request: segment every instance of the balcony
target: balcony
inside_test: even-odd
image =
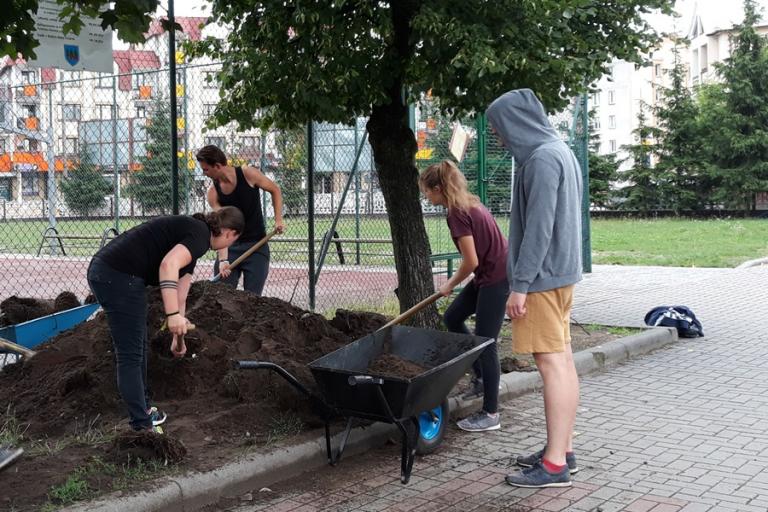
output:
[[[150,101],[152,98],[152,86],[147,85],[143,85],[138,87],[134,94],[134,99],[141,101]]]
[[[27,85],[16,89],[16,96],[17,100],[21,103],[36,103],[40,101],[39,88],[35,85]]]

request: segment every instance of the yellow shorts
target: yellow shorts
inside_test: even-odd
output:
[[[539,292],[534,292],[527,295],[526,304],[527,314],[523,317],[512,321],[512,334],[513,352],[519,354],[543,353],[564,352],[566,344],[571,342],[570,327],[570,314],[573,302],[574,284],[565,287]]]

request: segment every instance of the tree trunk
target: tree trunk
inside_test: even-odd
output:
[[[421,209],[418,184],[418,172],[415,165],[417,146],[413,131],[409,128],[407,106],[394,102],[389,105],[374,108],[367,125],[375,163],[388,214],[393,243],[398,280],[398,296],[401,313],[434,292],[434,285],[429,257],[431,252]],[[440,319],[434,304],[427,307],[414,317],[412,324],[435,328],[440,325]]]

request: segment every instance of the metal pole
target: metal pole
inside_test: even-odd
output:
[[[314,177],[315,173],[314,158],[314,127],[313,122],[309,121],[307,128],[307,135],[306,139],[308,156],[307,163],[308,167],[307,186],[308,227],[308,241],[309,303],[309,310],[315,311],[315,294],[316,290],[315,281],[315,249],[314,245],[315,241],[314,210]]]
[[[190,170],[188,166],[190,149],[189,146],[189,123],[188,100],[187,100],[189,91],[187,89],[187,66],[185,62],[182,68],[182,79],[184,91],[183,99],[184,135],[184,148],[186,165],[184,165],[184,181],[185,185],[184,190],[185,215],[190,213],[189,209],[190,189],[189,185],[190,179]]]
[[[265,153],[266,151],[266,143],[264,131],[262,128],[260,131],[260,140],[259,144],[260,154],[260,172],[265,173],[266,161]],[[262,215],[265,220],[267,218],[266,205],[266,195],[263,190],[261,191],[262,197]],[[273,205],[273,214],[274,212],[274,203]]]
[[[580,143],[582,156],[582,177],[583,181],[582,210],[582,245],[583,271],[589,274],[592,270],[591,245],[590,214],[589,170],[588,138],[589,134],[588,125],[589,121],[588,102],[588,96],[586,93],[581,96],[581,112],[580,112],[582,132]]]
[[[113,75],[112,83],[113,113],[112,125],[113,173],[113,182],[114,210],[114,226],[116,231],[120,233],[120,181],[118,164],[117,159],[117,120],[119,116],[119,111],[117,103],[117,78]]]
[[[48,206],[48,215],[49,227],[56,228],[56,191],[55,172],[54,149],[53,116],[52,89],[48,88],[48,109],[47,146],[47,157],[48,169],[47,176],[48,192],[47,196]],[[55,252],[55,246],[54,239],[49,239],[50,245],[50,253],[52,256]]]
[[[170,96],[171,138],[171,162],[172,184],[172,212],[175,216],[179,214],[179,186],[178,163],[178,140],[177,117],[176,72],[175,49],[175,31],[174,0],[168,0],[168,21],[170,28],[169,33],[169,68]]]
[[[355,238],[360,239],[360,185],[361,181],[359,171],[355,175]],[[360,253],[361,247],[359,241],[356,245],[356,255],[355,264],[360,266]],[[358,144],[358,121],[356,117],[355,122],[355,129],[354,134],[356,147]]]
[[[477,175],[477,187],[478,195],[482,203],[487,205],[487,173],[486,146],[487,140],[486,136],[487,126],[487,120],[484,113],[477,116],[477,135],[478,155],[477,164],[478,168]]]

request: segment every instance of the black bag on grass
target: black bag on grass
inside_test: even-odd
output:
[[[691,338],[704,336],[702,325],[695,315],[692,310],[685,306],[660,306],[652,309],[645,316],[645,324],[651,326],[659,326],[672,327],[676,328],[680,337],[687,338]]]

